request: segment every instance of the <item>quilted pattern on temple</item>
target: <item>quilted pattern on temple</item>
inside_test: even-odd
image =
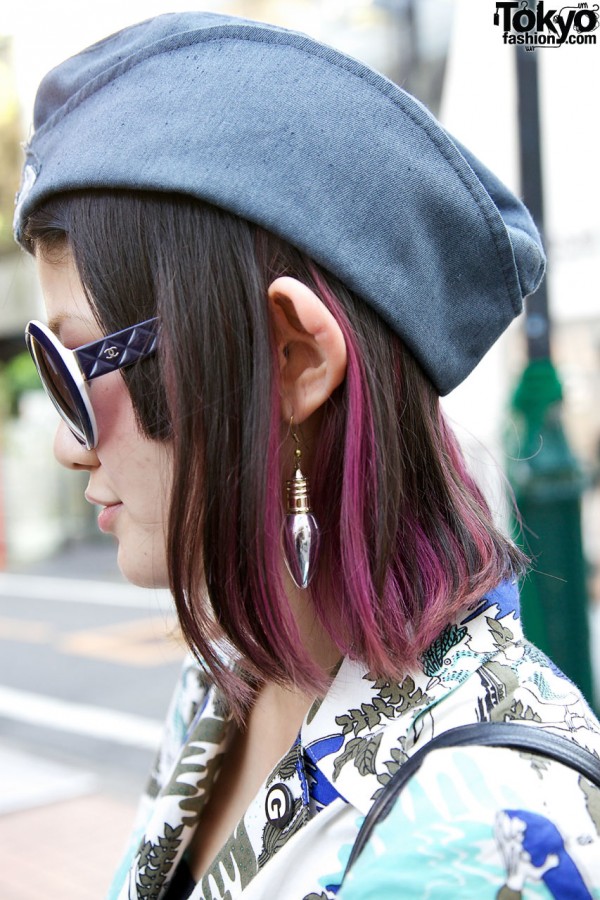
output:
[[[131,327],[81,347],[74,351],[85,378],[89,380],[123,367],[130,365],[155,352],[158,337],[157,332],[157,320],[155,319]]]

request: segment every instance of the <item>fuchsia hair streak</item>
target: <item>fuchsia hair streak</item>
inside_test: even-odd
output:
[[[308,594],[316,617],[341,653],[363,663],[374,677],[402,678],[441,631],[501,581],[522,569],[524,557],[495,527],[482,494],[470,476],[453,433],[443,419],[435,390],[404,343],[369,306],[331,275],[289,244],[247,221],[188,197],[138,192],[94,191],[56,197],[29,218],[27,236],[32,249],[68,242],[84,285],[106,334],[159,314],[161,321],[161,349],[159,355],[124,372],[141,429],[151,438],[173,442],[174,470],[167,548],[171,585],[184,637],[200,661],[220,686],[234,715],[241,720],[261,682],[270,680],[323,694],[329,679],[303,647],[284,585],[281,537],[285,484],[294,463],[280,452],[287,423],[281,422],[279,368],[267,298],[268,284],[282,274],[300,279],[314,291],[340,324],[347,347],[347,376],[324,406],[309,472],[313,511],[321,530],[321,556]],[[225,646],[232,648],[239,662],[232,666]]]
[[[321,440],[330,451],[337,445],[338,496],[331,500],[331,485],[335,480],[326,464],[313,474],[315,508],[324,520],[329,543],[326,562],[313,590],[315,606],[322,622],[344,653],[365,663],[374,676],[400,678],[419,663],[419,657],[446,626],[506,577],[514,577],[524,564],[519,552],[496,528],[482,493],[469,473],[455,435],[445,421],[436,392],[400,339],[370,313],[363,310],[354,318],[349,314],[347,293],[342,302],[325,277],[313,268],[314,287],[342,328],[347,347],[348,367],[342,402],[343,418],[336,409],[324,422]]]

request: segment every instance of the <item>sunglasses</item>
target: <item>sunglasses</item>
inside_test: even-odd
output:
[[[25,330],[26,343],[46,392],[58,412],[78,441],[89,450],[95,449],[98,442],[97,426],[87,382],[103,375],[134,364],[150,356],[156,351],[158,335],[158,318],[153,318],[71,350],[65,348],[50,329],[39,321],[30,321]]]

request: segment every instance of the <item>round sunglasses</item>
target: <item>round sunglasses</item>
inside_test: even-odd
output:
[[[158,336],[158,318],[152,318],[71,350],[64,347],[53,332],[41,322],[30,320],[25,331],[25,339],[46,393],[62,418],[78,441],[89,450],[95,449],[98,442],[97,426],[88,388],[87,382],[108,373],[136,363],[150,356],[156,351]]]

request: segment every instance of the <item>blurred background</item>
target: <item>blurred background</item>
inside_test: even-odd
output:
[[[534,557],[534,573],[524,587],[525,622],[529,636],[553,654],[594,703],[599,691],[600,630],[600,308],[597,273],[600,254],[600,184],[593,161],[598,158],[597,97],[600,49],[596,44],[541,48],[520,61],[494,24],[494,0],[247,0],[198,3],[106,0],[92,8],[74,0],[7,2],[0,10],[0,864],[0,894],[9,900],[103,897],[125,841],[137,798],[152,758],[183,651],[167,595],[126,586],[116,568],[113,544],[97,531],[94,512],[82,498],[86,479],[60,469],[51,456],[56,415],[40,390],[21,337],[27,319],[44,316],[31,260],[13,245],[11,231],[14,197],[20,179],[21,145],[30,131],[35,88],[47,70],[84,46],[134,22],[162,12],[201,8],[267,21],[306,32],[370,64],[419,97],[455,135],[528,202],[543,232],[548,255],[547,296],[540,296],[462,386],[443,402],[497,516]],[[19,867],[26,846],[44,877],[37,885]],[[519,528],[511,509],[511,493],[516,497],[524,519]],[[543,195],[536,188],[536,171],[542,177]]]

